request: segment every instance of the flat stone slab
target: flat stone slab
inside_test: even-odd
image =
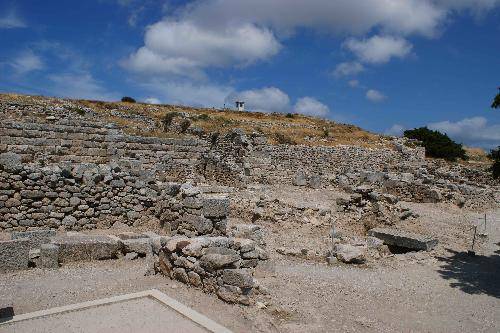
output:
[[[24,314],[0,320],[0,333],[13,332],[22,332],[26,333],[43,332],[63,333],[72,332],[110,332],[114,333],[157,332],[224,333],[230,333],[229,330],[197,312],[162,293],[157,290],[150,290],[143,292],[124,295],[93,301],[70,305],[32,313]]]
[[[391,245],[410,249],[415,250],[423,250],[427,251],[431,250],[438,244],[438,240],[430,236],[412,233],[400,230],[385,228],[373,228],[368,233],[369,235],[380,239],[387,245]]]
[[[59,247],[59,261],[63,262],[111,259],[116,258],[121,248],[121,244],[116,239],[106,236],[96,236],[79,235],[75,236],[62,236],[53,238],[51,242]]]
[[[11,237],[14,241],[14,239],[29,238],[31,247],[39,247],[43,244],[50,243],[51,238],[56,236],[56,230],[33,230],[35,231],[16,232],[12,232]]]
[[[5,241],[0,241],[0,273],[15,270],[28,269],[30,243],[29,239],[24,238],[24,239],[9,240]]]

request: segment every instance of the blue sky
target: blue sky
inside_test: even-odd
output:
[[[455,139],[466,144],[488,148],[500,145],[500,111],[491,110],[489,106],[500,85],[500,0],[253,0],[157,1],[150,0],[24,1],[0,0],[0,91],[78,98],[116,100],[127,95],[142,101],[213,107],[232,105],[235,99],[245,100],[248,109],[267,112],[297,112],[354,124],[379,133],[400,134],[403,129],[425,125],[446,132]]]

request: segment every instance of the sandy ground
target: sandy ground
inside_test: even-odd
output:
[[[442,247],[434,253],[407,253],[386,258],[374,264],[361,267],[347,265],[329,266],[324,263],[303,259],[285,257],[272,253],[271,259],[257,269],[255,276],[271,293],[260,300],[269,303],[266,309],[225,304],[213,296],[172,281],[160,275],[146,277],[142,275],[144,262],[120,260],[70,264],[56,270],[33,269],[28,271],[0,275],[0,299],[13,301],[16,314],[23,313],[126,293],[156,288],[236,332],[436,332],[500,332],[500,210],[489,212],[489,237],[482,245],[475,257],[467,256],[464,252]],[[274,233],[269,233],[268,242],[273,242]],[[448,215],[442,214],[443,218],[450,223]]]

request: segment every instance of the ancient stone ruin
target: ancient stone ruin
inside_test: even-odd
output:
[[[30,104],[14,103],[5,98],[0,102],[0,230],[11,239],[0,241],[0,273],[32,267],[57,268],[67,262],[124,258],[132,260],[141,257],[146,261],[145,274],[161,273],[167,277],[216,295],[224,301],[248,305],[253,302],[252,297],[266,291],[253,276],[254,269],[273,253],[324,261],[362,264],[391,254],[389,247],[396,246],[411,250],[431,250],[437,245],[437,238],[403,231],[402,223],[418,219],[419,215],[399,202],[442,203],[471,208],[494,205],[498,188],[483,170],[424,158],[424,149],[394,137],[381,147],[270,144],[262,133],[248,133],[234,128],[224,133],[205,133],[188,125],[187,135],[167,138],[130,133],[141,126],[152,133],[161,126],[147,115],[132,115],[112,110],[113,121],[87,107],[76,107],[72,101],[39,100]],[[272,225],[283,223],[315,224],[326,243],[314,243],[310,249],[294,244],[269,248],[266,244],[266,223]],[[285,199],[271,198],[262,189],[283,187],[298,191],[335,190],[342,194],[323,208],[310,204],[292,204]],[[105,232],[122,226],[138,229],[114,234]],[[137,121],[136,127],[119,124],[131,120]],[[237,223],[228,224],[228,219],[235,219]]]

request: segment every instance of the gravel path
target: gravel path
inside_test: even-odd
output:
[[[143,277],[144,262],[140,260],[132,261],[121,260],[71,264],[56,270],[33,269],[28,271],[0,275],[0,300],[11,299],[18,314],[110,296],[156,288],[236,332],[404,332],[500,332],[500,209],[490,214],[489,238],[482,246],[475,257],[466,256],[463,251],[441,249],[438,253],[410,253],[392,256],[367,267],[360,267],[343,265],[333,266],[302,259],[292,259],[275,255],[257,270],[256,277],[269,291],[270,295],[260,300],[268,302],[268,307],[263,309],[226,304],[214,297],[172,281],[159,275]]]

